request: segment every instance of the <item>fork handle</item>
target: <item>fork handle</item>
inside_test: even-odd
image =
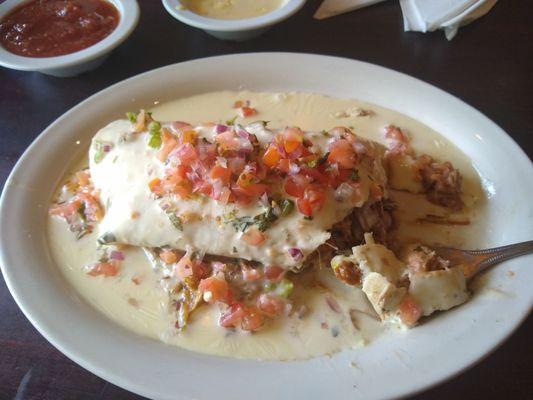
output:
[[[489,249],[477,250],[470,250],[465,252],[475,257],[478,261],[475,266],[475,273],[478,273],[494,265],[515,257],[528,254],[533,252],[533,240]]]
[[[436,248],[435,250],[443,257],[451,261],[453,265],[461,265],[466,278],[470,279],[479,273],[494,265],[509,259],[530,253],[533,253],[533,240],[499,247],[489,249],[475,250],[461,250],[450,248]]]

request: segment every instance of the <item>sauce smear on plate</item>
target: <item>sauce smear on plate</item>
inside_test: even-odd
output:
[[[118,11],[111,3],[103,0],[35,0],[16,9],[0,22],[0,42],[5,49],[17,55],[29,57],[51,57],[69,54],[91,46],[108,36],[117,26],[120,18]]]

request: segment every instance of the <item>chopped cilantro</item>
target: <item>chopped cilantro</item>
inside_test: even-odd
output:
[[[273,209],[272,207],[269,207],[265,212],[254,217],[254,222],[258,227],[258,229],[262,232],[266,231],[278,217],[274,214]]]
[[[237,116],[234,116],[234,117],[226,121],[226,125],[234,125],[235,122],[237,118]]]
[[[313,217],[311,216],[304,216],[304,219],[309,221],[313,220]]]
[[[86,222],[85,209],[85,203],[82,202],[78,208],[77,211],[82,221]]]
[[[329,154],[331,153],[327,152],[325,154],[318,159],[317,164],[320,165],[324,164],[327,160],[329,156]]]
[[[286,278],[283,278],[281,282],[278,283],[276,289],[275,288],[276,293],[282,297],[286,298],[292,293],[294,286],[294,285],[291,281]]]
[[[166,213],[170,221],[177,230],[183,231],[183,226],[181,221],[177,215],[172,211],[167,211]]]
[[[237,217],[231,222],[234,229],[238,232],[243,232],[251,225],[253,225],[253,218],[248,216],[243,216],[245,217]]]
[[[294,203],[292,200],[288,199],[283,199],[280,204],[281,212],[281,216],[286,216],[290,214],[293,211],[294,207]]]
[[[238,252],[236,247],[234,246],[233,245],[232,251],[233,253],[237,253]]]
[[[132,123],[136,123],[138,114],[133,112],[127,112],[126,115],[127,119]]]
[[[102,142],[96,139],[93,143],[93,148],[94,146],[95,151],[93,159],[95,163],[99,163],[103,160],[105,152],[104,153],[104,147]]]
[[[107,232],[98,238],[97,241],[100,245],[102,245],[114,242],[116,241],[116,238],[114,234],[110,232]]]
[[[149,133],[150,137],[148,143],[148,145],[152,148],[157,149],[161,146],[162,142],[161,135],[161,127],[160,123],[156,121],[152,121],[149,126]]]
[[[274,292],[278,295],[282,297],[286,298],[292,293],[294,286],[293,282],[286,278],[284,278],[278,283],[270,282],[266,282],[262,288],[267,292]]]
[[[331,135],[326,130],[322,130],[321,133],[323,136],[327,137],[331,137]]]
[[[317,166],[318,164],[318,159],[313,159],[315,160],[312,160],[308,162],[307,161],[307,166],[311,168],[313,168]]]
[[[273,207],[269,207],[266,211],[262,213],[252,217],[250,216],[236,217],[236,211],[229,213],[224,215],[224,219],[225,223],[231,223],[234,228],[237,232],[244,232],[248,227],[252,225],[256,225],[258,229],[262,232],[266,231],[278,217],[274,213]]]
[[[359,171],[356,169],[354,169],[351,174],[350,176],[350,180],[354,181],[358,181],[359,179]]]

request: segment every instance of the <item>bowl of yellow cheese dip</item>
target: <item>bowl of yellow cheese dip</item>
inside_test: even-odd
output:
[[[194,27],[202,29],[214,37],[225,40],[243,41],[255,37],[263,33],[271,26],[288,18],[297,12],[304,5],[306,0],[177,0],[162,0],[164,7],[173,17],[184,23]]]

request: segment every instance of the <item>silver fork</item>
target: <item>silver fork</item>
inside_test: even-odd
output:
[[[444,258],[449,259],[452,265],[462,264],[466,279],[469,279],[481,272],[494,265],[515,257],[533,253],[533,240],[494,248],[479,250],[462,250],[453,248],[439,247],[433,248],[437,253]]]

